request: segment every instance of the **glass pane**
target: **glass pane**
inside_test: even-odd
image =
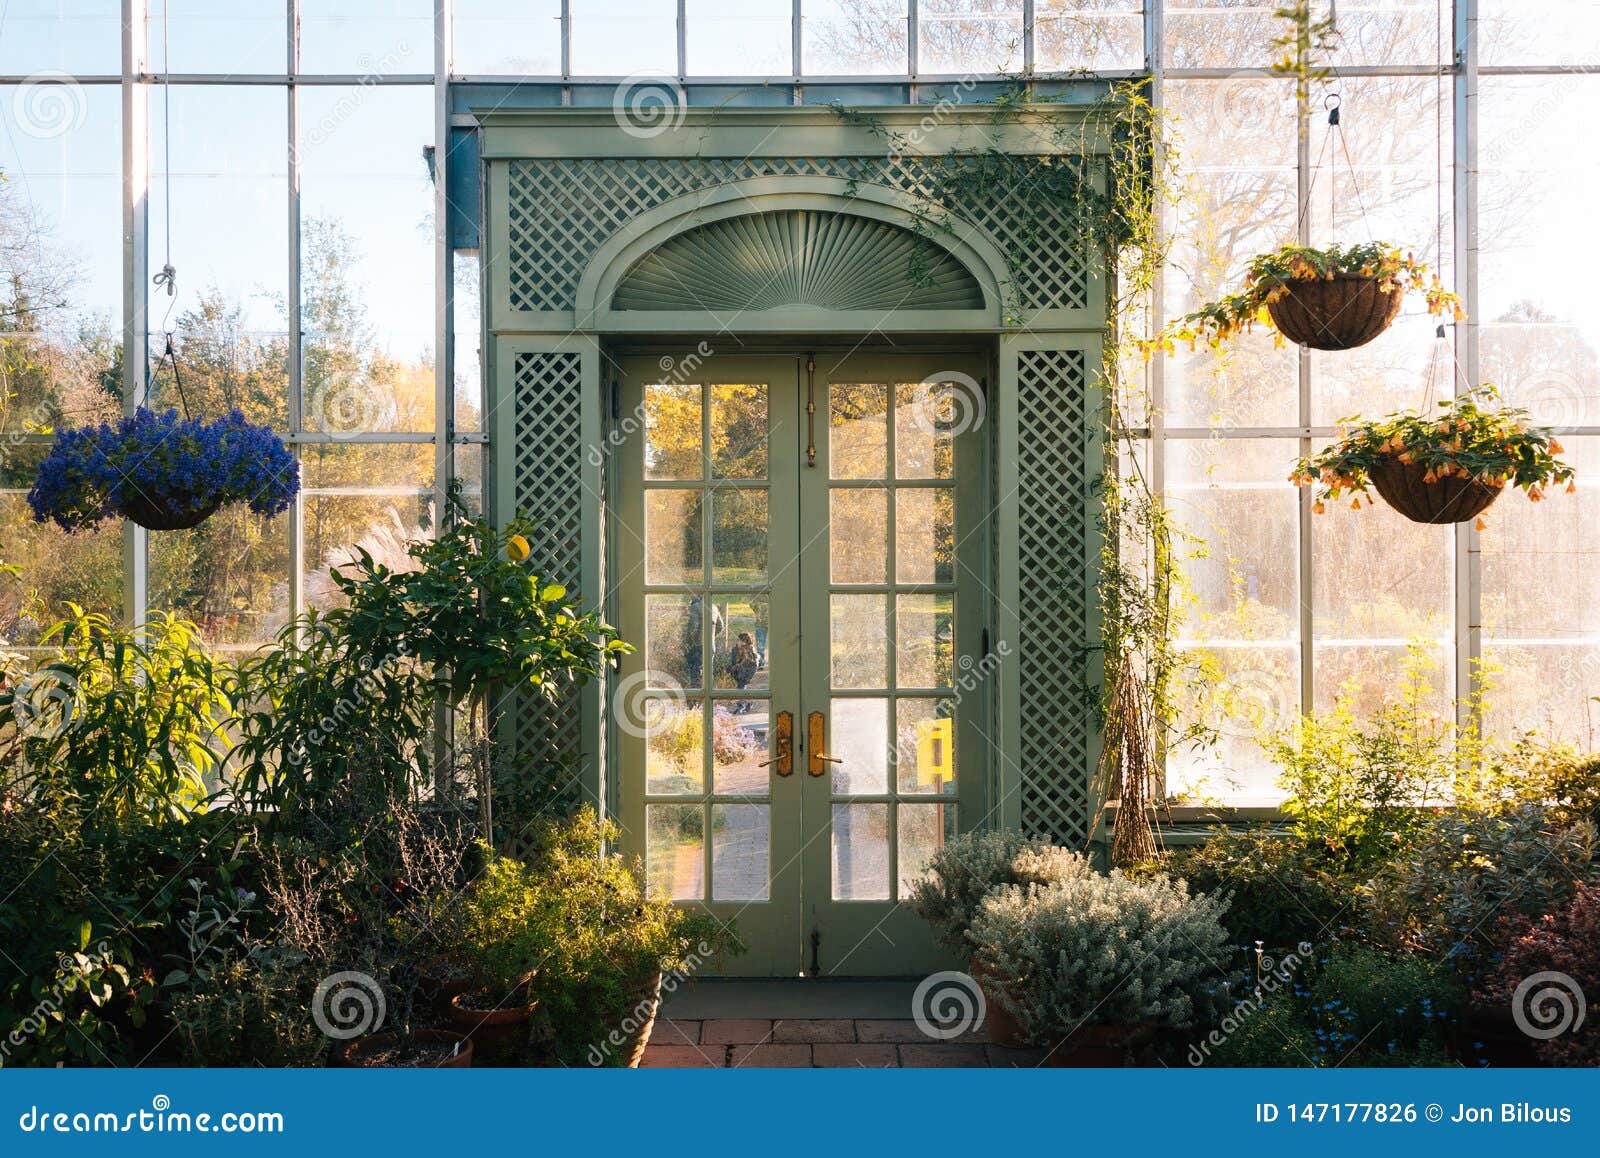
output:
[[[711,494],[713,526],[713,582],[744,585],[764,582],[767,575],[768,553],[768,495],[764,489],[727,489],[715,491]]]
[[[859,488],[834,488],[830,495],[830,544],[831,578],[834,583],[881,583],[887,579],[887,496],[884,490]]]
[[[560,0],[454,0],[453,11],[452,72],[457,75],[535,75],[552,76],[560,74]]]
[[[147,52],[151,71],[226,74],[282,74],[287,66],[286,4],[275,0],[256,0],[252,3],[219,4],[216,0],[147,0]]]
[[[888,792],[888,700],[875,698],[836,698],[831,701],[829,754],[841,762],[832,764],[832,792],[837,795],[867,795],[882,794]]]
[[[697,490],[655,489],[647,492],[645,498],[645,582],[650,583],[698,583],[704,580],[702,545],[701,492]]]
[[[955,791],[954,705],[953,701],[928,698],[901,698],[896,703],[897,725],[896,779],[898,792],[905,794],[949,794]]]
[[[646,597],[645,667],[647,685],[653,687],[678,687],[695,690],[703,688],[703,664],[702,597],[698,595],[651,595]]]
[[[645,449],[644,453],[645,477],[650,479],[695,480],[703,478],[702,387],[694,384],[665,383],[645,385],[644,392]]]
[[[700,700],[685,701],[669,698],[647,698],[640,713],[645,732],[647,792],[659,795],[697,795],[702,792],[704,780],[703,739],[703,714]],[[631,705],[624,704],[619,707],[625,716]]]
[[[722,384],[711,386],[711,403],[712,471],[717,478],[761,479],[767,476],[768,425],[767,387],[763,385]]]
[[[768,759],[769,702],[764,699],[738,702],[719,701],[713,702],[713,791],[721,795],[762,796],[769,794],[768,768],[760,766]]]
[[[271,639],[288,622],[288,515],[264,519],[237,505],[223,509],[194,529],[151,535],[148,542],[150,607],[179,612],[195,621],[211,646],[262,642]]]
[[[65,600],[74,602],[88,610],[107,614],[115,622],[123,618],[122,522],[110,519],[91,530],[81,530],[69,536],[51,523],[35,523],[24,493],[0,492],[0,524],[6,528],[3,541],[3,561],[21,567],[22,581],[0,581],[0,637],[7,647],[33,647]],[[33,589],[49,603],[53,614],[42,618],[25,613]]]
[[[890,900],[888,821],[888,804],[836,804],[832,808],[832,895],[834,900]]]
[[[175,297],[152,286],[149,302],[154,358],[165,346],[160,331],[177,330],[185,395],[199,411],[214,414],[236,404],[251,420],[286,428],[288,411],[287,340],[288,251],[287,104],[282,91],[263,87],[175,86],[151,97],[150,265],[155,272],[169,258],[179,272]],[[166,364],[153,372],[152,396],[157,407],[181,404]],[[171,180],[162,171],[168,147],[160,101],[170,101]]]
[[[680,900],[699,900],[705,897],[704,866],[704,806],[700,804],[676,805],[646,806],[647,847],[646,852],[647,893],[654,898]]]
[[[1242,644],[1236,641],[1228,645],[1199,645],[1189,651],[1196,666],[1192,686],[1203,686],[1212,694],[1206,709],[1218,735],[1214,744],[1173,749],[1167,761],[1168,791],[1178,799],[1193,803],[1275,807],[1284,798],[1276,783],[1281,770],[1269,759],[1261,738],[1293,722],[1299,710],[1300,652],[1298,646],[1275,644]],[[1185,710],[1192,713],[1199,709],[1191,704]]]
[[[304,525],[303,578],[306,605],[324,609],[343,604],[345,597],[332,578],[334,570],[346,567],[358,558],[358,549],[367,551],[378,564],[397,569],[409,569],[414,565],[406,548],[410,541],[428,537],[423,527],[431,512],[431,497],[413,491],[390,494],[345,494],[310,491],[301,493]],[[313,473],[302,466],[307,476]]]
[[[868,6],[856,0],[802,0],[803,72],[815,76],[902,75],[908,72],[908,0],[879,0]]]
[[[770,806],[762,804],[715,804],[713,808],[712,883],[713,899],[727,901],[766,901],[769,895],[770,829]]]
[[[900,385],[897,389],[895,444],[895,475],[899,479],[953,478],[953,436],[973,428],[982,421],[984,404],[975,381],[970,388],[960,381],[926,381],[921,383]]]
[[[948,488],[902,488],[896,491],[896,581],[902,583],[946,583],[954,581],[955,530],[954,525],[954,491]]]
[[[951,74],[1020,72],[1023,61],[1021,0],[923,0],[919,7],[919,72],[929,74]]]
[[[426,0],[300,0],[301,48],[301,71],[307,73],[346,73],[364,76],[431,73],[433,69],[433,6]]]
[[[458,432],[477,432],[483,430],[484,393],[483,384],[481,286],[479,256],[477,252],[457,250],[452,253],[453,299],[455,427]],[[456,452],[459,456],[463,448],[458,445]]]
[[[432,92],[428,87],[368,86],[312,86],[301,89],[299,157],[302,169],[301,313],[304,331],[306,427],[337,436],[373,431],[431,431],[434,427],[433,183],[424,151],[432,141]]]
[[[792,44],[792,0],[686,0],[686,72],[692,75],[788,75],[793,73]]]
[[[767,627],[768,595],[717,596],[713,602],[713,646],[718,657],[714,687],[763,692],[769,687],[769,675],[766,665],[768,632]]]
[[[1590,644],[1541,641],[1534,643],[1485,643],[1485,662],[1492,672],[1493,692],[1487,699],[1486,718],[1489,735],[1500,742],[1509,742],[1531,731],[1538,731],[1553,740],[1574,744],[1585,750],[1592,750],[1594,736],[1600,731],[1600,705],[1593,692],[1600,683],[1600,648]]]
[[[888,687],[887,597],[882,595],[851,595],[833,594],[830,602],[831,634],[831,686],[835,688],[880,689]]]
[[[121,70],[121,5],[119,0],[11,0],[0,9],[0,74],[27,76],[51,70],[81,74],[118,74]]]
[[[904,899],[921,876],[930,858],[956,835],[956,808],[954,804],[935,803],[931,804],[901,804],[897,811],[897,823],[899,896]]]
[[[953,595],[948,593],[899,595],[896,599],[896,686],[903,688],[924,688],[947,687],[953,683],[954,651]]]
[[[887,444],[888,386],[873,384],[833,384],[830,389],[829,452],[831,477],[843,479],[884,479],[888,477]]]
[[[668,79],[678,73],[676,6],[656,0],[570,0],[571,69],[575,75],[600,76],[631,76],[642,72],[661,75],[664,94],[672,95],[674,87]]]
[[[1138,68],[1143,66],[1143,21],[1140,0],[1038,0],[1035,7],[1035,67],[1041,71],[1065,71],[1079,69],[1104,70]]]

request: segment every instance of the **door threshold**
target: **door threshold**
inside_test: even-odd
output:
[[[681,986],[663,999],[662,1015],[671,1020],[750,1019],[911,1019],[913,1007],[912,999],[917,980],[851,979],[766,979],[706,978]]]

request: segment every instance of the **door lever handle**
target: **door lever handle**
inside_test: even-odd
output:
[[[775,765],[779,776],[790,776],[793,771],[793,750],[792,746],[793,728],[793,712],[782,711],[777,714],[775,721],[775,755],[759,764],[763,768]]]
[[[817,711],[809,714],[807,718],[807,740],[808,772],[813,777],[824,775],[827,763],[842,764],[844,760],[825,754],[826,740],[826,721],[823,712]]]

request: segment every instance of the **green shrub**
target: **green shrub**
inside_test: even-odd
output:
[[[1084,857],[1044,841],[1004,831],[973,831],[959,835],[938,849],[929,860],[923,876],[914,884],[909,899],[912,910],[932,925],[937,941],[960,956],[970,955],[973,947],[967,933],[979,907],[988,895],[1003,885],[1045,884],[1088,876],[1094,871]]]
[[[1033,1043],[1055,1043],[1085,1024],[1131,1026],[1152,1021],[1175,1027],[1187,1026],[1222,997],[1221,962],[1226,959],[1228,938],[1220,919],[1227,903],[1216,896],[1191,896],[1184,882],[1161,877],[1135,881],[1115,871],[1107,876],[1092,873],[1046,885],[1002,886],[981,903],[970,930],[977,965]]]
[[[1325,846],[1311,847],[1298,837],[1253,830],[1219,830],[1208,842],[1173,856],[1173,870],[1185,877],[1197,892],[1225,894],[1232,903],[1223,921],[1237,947],[1259,942],[1277,952],[1305,941],[1317,943],[1358,915],[1356,883],[1335,874]]]
[[[1499,814],[1452,810],[1432,814],[1408,848],[1372,880],[1365,905],[1369,935],[1378,943],[1457,960],[1462,971],[1474,973],[1495,949],[1495,924],[1507,913],[1534,918],[1565,906],[1583,880],[1594,878],[1595,829],[1587,820],[1568,827],[1558,826],[1542,806],[1524,804]]]
[[[182,1044],[181,1058],[187,1064],[212,1067],[312,1066],[324,1059],[330,1041],[316,1025],[310,1010],[316,980],[308,975],[299,958],[259,946],[244,954],[230,954],[211,969],[205,986],[179,992],[171,1001],[171,1018]]]

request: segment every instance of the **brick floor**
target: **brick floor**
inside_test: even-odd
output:
[[[966,1067],[1033,1067],[1042,1064],[1046,1051],[989,1045],[982,1030],[948,1041],[936,1041],[921,1032],[912,1020],[835,1018],[831,1019],[711,1019],[703,1021],[658,1021],[641,1065],[646,1068],[845,1067],[887,1068]]]

